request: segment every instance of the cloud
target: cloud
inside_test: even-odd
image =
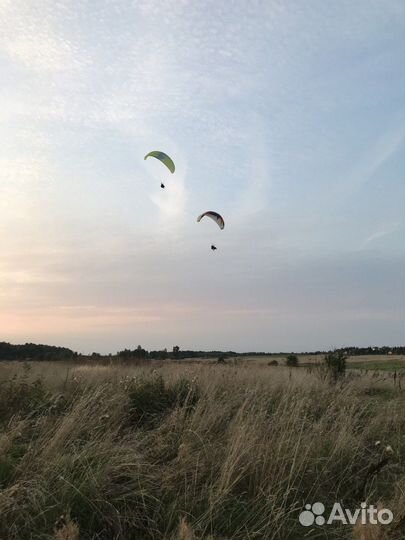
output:
[[[401,223],[395,223],[393,224],[388,224],[383,229],[376,231],[370,235],[366,238],[364,240],[361,245],[360,249],[365,249],[372,243],[393,233],[397,231],[401,228]]]
[[[358,186],[364,186],[379,170],[400,148],[404,146],[404,141],[405,129],[401,123],[397,123],[392,128],[387,130],[376,138],[367,148],[364,153],[360,158],[359,161],[351,171],[348,176],[346,183],[351,190],[355,190]]]
[[[0,46],[5,54],[9,56],[10,60],[22,64],[29,70],[51,72],[83,67],[86,63],[74,43],[64,37],[62,32],[57,30],[58,9],[51,7],[56,5],[52,2],[43,1],[41,7],[19,0],[3,1],[0,10]]]

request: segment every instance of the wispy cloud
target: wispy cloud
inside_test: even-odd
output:
[[[0,7],[0,46],[4,52],[11,60],[21,64],[29,70],[50,72],[66,70],[83,66],[87,63],[76,45],[64,36],[58,28],[59,18],[66,14],[61,5],[55,7],[54,3],[45,0],[40,7],[20,0],[3,0]]]
[[[379,170],[404,144],[405,129],[401,122],[396,122],[394,126],[378,136],[364,152],[364,154],[360,157],[358,162],[350,172],[346,180],[346,189],[354,190],[360,186],[364,186]]]
[[[380,230],[376,231],[365,238],[361,245],[361,249],[364,249],[374,242],[383,238],[399,230],[402,224],[399,223],[392,224],[387,224],[385,228]]]

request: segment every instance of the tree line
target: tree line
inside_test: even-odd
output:
[[[32,360],[42,361],[47,360],[68,360],[73,359],[78,356],[77,353],[68,348],[63,347],[29,343],[15,345],[7,342],[0,342],[0,361],[15,360],[23,360],[27,361]]]
[[[253,356],[295,356],[295,354],[285,353],[247,352],[242,353],[238,353],[234,351],[226,351],[214,350],[210,351],[192,350],[181,350],[177,344],[170,351],[166,348],[159,350],[148,350],[139,345],[133,349],[123,349],[115,354],[103,355],[95,352],[88,356],[94,359],[107,356],[111,358],[115,358],[126,361],[137,360],[161,360],[172,359],[176,360],[198,358],[227,358]],[[35,360],[41,361],[48,360],[70,360],[78,358],[79,354],[68,348],[63,347],[29,343],[15,345],[7,342],[0,342],[0,361],[15,360],[20,360],[24,361]],[[370,355],[393,354],[405,354],[405,346],[387,347],[389,346],[375,347],[367,346],[369,347],[348,347],[336,349],[346,356]],[[326,354],[331,351],[316,351],[314,352],[296,353],[305,355]],[[80,355],[81,359],[87,355]]]
[[[153,350],[149,351],[138,345],[134,350],[127,349],[117,352],[116,357],[126,360],[132,359],[156,359],[158,360],[173,359],[177,360],[189,358],[217,358],[220,356],[224,356],[228,358],[240,356],[237,352],[231,351],[224,352],[215,350],[211,351],[204,351],[182,350],[177,345],[172,348],[172,351],[165,348],[161,350]]]

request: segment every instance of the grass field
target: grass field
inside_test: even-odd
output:
[[[350,371],[344,380],[333,385],[316,371],[268,366],[264,361],[219,365],[205,362],[183,363],[155,363],[139,367],[51,363],[0,363],[0,538],[10,540],[46,539],[63,540],[170,540],[321,539],[394,540],[402,538],[405,492],[403,411],[405,400],[397,381],[361,371]],[[338,526],[303,528],[297,518],[306,503],[321,501],[329,508],[337,500],[348,508],[357,508],[362,501],[391,508],[395,520],[388,526]]]
[[[351,369],[376,370],[389,371],[393,372],[398,371],[405,372],[405,355],[390,355],[369,355],[349,356],[347,359],[347,367]],[[285,355],[274,355],[270,356],[263,356],[239,357],[231,361],[237,365],[249,365],[253,364],[266,365],[270,362],[276,360],[281,366],[285,365],[286,359]],[[303,366],[322,363],[324,358],[324,354],[312,355],[302,355],[298,355],[299,365]],[[195,359],[192,361],[204,361],[201,359]]]

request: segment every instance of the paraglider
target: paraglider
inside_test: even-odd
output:
[[[175,172],[175,165],[172,159],[165,153],[161,151],[154,150],[145,155],[144,160],[150,157],[153,157],[158,160],[166,166],[172,174]],[[224,230],[225,224],[223,217],[219,213],[212,211],[206,211],[197,217],[197,222],[200,222],[204,217],[208,217],[216,223],[221,230]],[[210,247],[213,252],[218,249],[213,243]],[[161,189],[165,189],[165,185],[162,181],[160,185]]]
[[[197,218],[197,222],[200,222],[202,218],[207,217],[211,218],[219,227],[222,231],[223,228],[224,230],[225,224],[224,220],[221,215],[216,212],[212,211],[207,211],[202,214]],[[213,251],[217,250],[217,247],[213,244],[211,244],[211,250]]]
[[[153,157],[157,159],[163,163],[169,170],[172,174],[175,172],[175,165],[172,159],[165,153],[161,151],[152,151],[145,155],[144,160],[145,160],[149,157]]]
[[[215,221],[222,231],[223,228],[224,229],[225,224],[223,219],[221,215],[216,212],[212,211],[207,211],[202,214],[197,218],[197,222],[200,222],[203,217],[208,217]]]
[[[148,157],[153,157],[157,159],[163,163],[169,170],[172,174],[175,172],[175,166],[173,161],[166,153],[159,151],[150,151],[144,158],[145,161]],[[160,187],[165,190],[165,184],[161,181]]]

